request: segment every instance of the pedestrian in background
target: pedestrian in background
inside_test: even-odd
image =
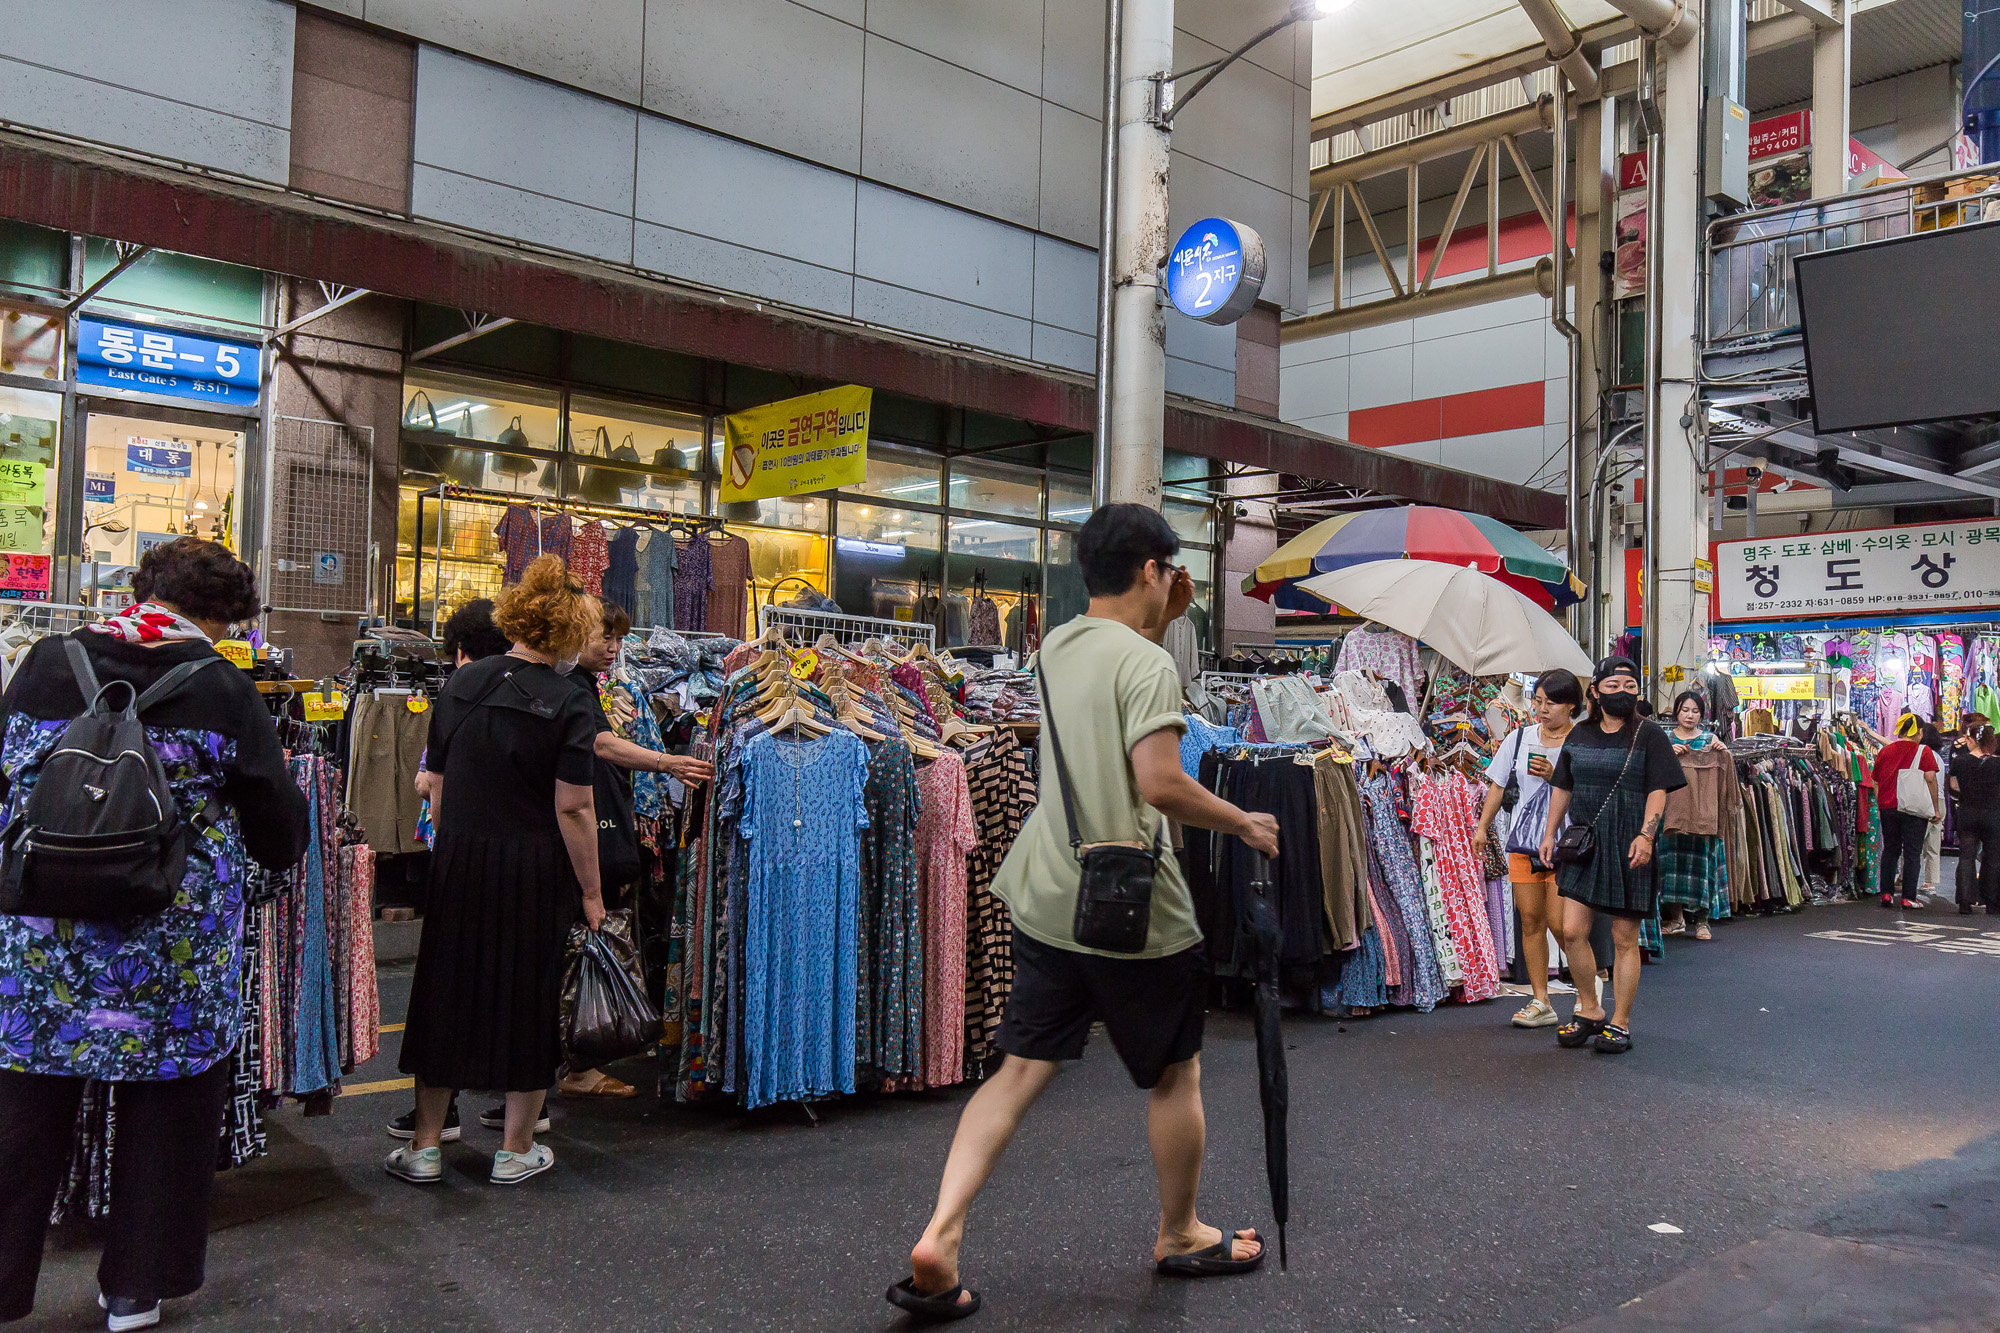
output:
[[[1989,915],[2000,910],[2000,733],[1988,724],[1974,723],[1963,736],[1970,748],[1959,750],[1952,762],[1948,783],[1957,803],[1958,857],[1956,880],[1956,899],[1959,915],[1970,915],[1976,902],[1984,905]]]
[[[206,837],[190,829],[180,896],[162,911],[119,921],[75,921],[0,915],[0,1304],[0,1322],[30,1314],[52,1208],[68,1162],[86,1080],[102,1080],[116,1088],[117,1149],[98,1275],[99,1300],[113,1333],[158,1325],[161,1301],[190,1295],[203,1285],[212,1186],[234,1051],[242,1030],[243,888],[249,861],[277,870],[296,864],[307,846],[307,803],[290,774],[273,722],[244,671],[211,664],[141,716],[183,820],[199,820]],[[8,824],[19,813],[67,725],[88,706],[67,655],[67,642],[80,644],[101,687],[120,680],[142,693],[180,664],[222,660],[211,645],[261,610],[253,572],[219,544],[184,536],[145,553],[134,580],[135,605],[70,636],[44,638],[31,649],[1,698],[0,785]]]
[[[399,1066],[417,1080],[417,1113],[411,1143],[388,1156],[386,1170],[413,1184],[434,1184],[443,1177],[440,1146],[447,1107],[459,1087],[490,1089],[506,1093],[502,1148],[494,1154],[488,1180],[513,1185],[553,1167],[554,1153],[533,1140],[546,1093],[561,1062],[558,1022],[565,945],[580,903],[586,924],[594,930],[603,919],[594,798],[594,718],[568,676],[585,648],[598,613],[556,555],[536,559],[497,601],[495,623],[513,644],[508,653],[457,670],[437,700],[425,765],[443,779],[433,803],[437,832],[424,922]]]
[[[1900,906],[1917,911],[1923,906],[1917,895],[1925,842],[1931,823],[1942,821],[1939,757],[1921,742],[1921,722],[1912,714],[1904,713],[1896,727],[1897,738],[1878,752],[1872,770],[1882,825],[1880,904],[1885,910]],[[1906,771],[1919,776],[1904,781]]]
[[[1942,880],[1941,869],[1942,841],[1948,808],[1941,791],[1937,804],[1936,815],[1927,827],[1924,840],[1920,898],[1939,894]],[[1920,738],[1923,744],[1938,760],[1941,784],[1948,772],[1950,748],[1939,728],[1933,723],[1926,721],[1921,724]]]

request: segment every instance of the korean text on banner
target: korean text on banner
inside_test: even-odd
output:
[[[1874,615],[1910,611],[1949,611],[2000,606],[2000,518],[1932,523],[1716,543],[1716,621],[1835,615]]]
[[[872,389],[845,386],[753,408],[724,417],[725,453],[720,498],[724,503],[804,494],[857,484],[864,481]]]

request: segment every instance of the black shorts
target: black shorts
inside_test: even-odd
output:
[[[1112,1043],[1136,1086],[1147,1090],[1156,1086],[1169,1066],[1189,1060],[1201,1050],[1207,1005],[1209,969],[1199,946],[1158,959],[1112,958],[1049,946],[1016,930],[1013,935],[1013,983],[996,1043],[1003,1053],[1027,1059],[1056,1061],[1080,1059],[1093,1021],[1103,1020]]]

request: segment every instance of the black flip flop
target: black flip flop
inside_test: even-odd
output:
[[[1608,1017],[1594,1020],[1574,1015],[1571,1020],[1558,1027],[1556,1035],[1559,1046],[1570,1049],[1575,1049],[1590,1044],[1608,1023]]]
[[[1628,1052],[1633,1044],[1629,1030],[1608,1023],[1595,1035],[1594,1044],[1596,1051],[1603,1053],[1620,1054]]]
[[[980,1310],[982,1302],[978,1292],[969,1292],[961,1285],[956,1285],[949,1290],[931,1295],[923,1295],[916,1290],[912,1276],[887,1289],[886,1296],[888,1302],[924,1320],[942,1322],[966,1318]],[[960,1301],[961,1294],[970,1294],[970,1300]]]
[[[1191,1278],[1244,1274],[1252,1271],[1261,1265],[1268,1251],[1262,1236],[1252,1228],[1248,1236],[1239,1236],[1234,1230],[1224,1230],[1222,1239],[1216,1244],[1198,1251],[1167,1256],[1157,1261],[1155,1270],[1161,1275]],[[1233,1245],[1240,1240],[1251,1240],[1259,1244],[1259,1252],[1248,1260],[1232,1258]]]

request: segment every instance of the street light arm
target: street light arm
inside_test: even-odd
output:
[[[1255,47],[1284,29],[1314,16],[1310,0],[1296,7],[1282,19],[1263,30],[1223,57],[1169,75],[1166,82],[1170,84],[1183,77],[1203,70],[1207,71],[1185,95],[1176,96],[1172,106],[1160,117],[1165,124],[1171,125],[1178,112],[1220,74]]]

